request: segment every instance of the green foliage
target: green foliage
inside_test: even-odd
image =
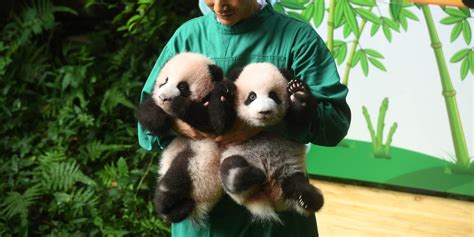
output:
[[[155,60],[167,40],[179,25],[190,18],[198,15],[197,6],[180,1],[132,0],[109,1],[101,0],[70,1],[28,0],[17,1],[10,0],[2,2],[0,29],[0,132],[0,178],[0,236],[169,236],[169,225],[157,217],[151,202],[157,167],[158,154],[142,151],[137,144],[135,111],[141,88]]]
[[[472,37],[472,30],[470,22],[473,18],[469,9],[465,8],[452,8],[442,7],[442,10],[448,15],[439,22],[442,24],[449,25],[453,25],[450,37],[450,41],[453,42],[457,40],[462,33],[464,41],[468,47],[471,43]],[[453,63],[461,63],[460,71],[461,77],[461,81],[465,79],[469,73],[474,75],[474,52],[472,48],[465,48],[458,51],[451,57],[450,62]]]

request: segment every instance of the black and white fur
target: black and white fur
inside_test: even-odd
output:
[[[280,221],[276,211],[293,210],[305,215],[313,213],[321,208],[323,204],[323,196],[319,190],[310,184],[306,176],[305,155],[306,146],[283,138],[279,135],[269,132],[263,132],[243,143],[229,146],[222,154],[220,173],[222,183],[225,190],[235,201],[247,207],[256,220],[267,221]],[[290,128],[299,129],[298,123],[308,123],[315,115],[316,100],[307,87],[302,81],[294,79],[287,83],[291,79],[291,74],[281,71],[275,66],[269,63],[256,63],[248,65],[230,77],[235,77],[237,117],[252,126],[265,128],[283,121]]]
[[[174,119],[178,118],[200,131],[216,134],[221,134],[230,128],[235,117],[234,102],[234,83],[224,80],[222,71],[213,61],[202,55],[194,53],[181,53],[170,59],[162,68],[156,80],[151,97],[145,99],[138,109],[138,120],[143,127],[158,136],[170,135]],[[159,175],[154,201],[157,212],[167,220],[173,222],[178,222],[189,216],[196,223],[201,224],[205,219],[207,213],[223,193],[219,177],[219,151],[217,145],[210,139],[196,141],[183,137],[178,136],[167,147],[163,152],[160,162]]]

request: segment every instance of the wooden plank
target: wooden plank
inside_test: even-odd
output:
[[[451,236],[474,237],[474,203],[465,201],[420,195],[365,187],[324,181],[312,180],[311,182],[321,189],[325,197],[325,205],[322,210],[317,213],[318,227],[320,236],[419,236]]]

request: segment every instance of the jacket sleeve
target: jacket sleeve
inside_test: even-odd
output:
[[[166,62],[173,56],[177,53],[174,41],[174,37],[172,37],[162,51],[160,55],[155,63],[153,68],[148,77],[142,90],[140,98],[140,103],[146,98],[150,96],[154,87],[155,81],[161,69]],[[171,141],[173,137],[158,137],[152,134],[141,126],[140,123],[137,123],[138,129],[138,135],[139,145],[146,150],[154,150],[156,151],[161,150]]]
[[[325,146],[335,146],[344,138],[348,131],[352,114],[346,101],[348,90],[346,86],[340,83],[340,78],[333,58],[325,43],[313,29],[311,30],[305,30],[299,33],[292,48],[291,62],[291,67],[296,77],[305,81],[308,85],[312,93],[317,99],[317,107],[313,109],[316,114],[313,120],[304,131],[284,131],[290,139],[300,142],[305,143],[310,142],[314,144]]]

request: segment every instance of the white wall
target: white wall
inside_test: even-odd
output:
[[[347,138],[367,141],[371,141],[366,122],[362,112],[362,105],[367,107],[375,127],[380,104],[385,97],[389,97],[389,106],[385,122],[385,137],[394,121],[398,123],[398,128],[394,136],[392,145],[450,160],[455,157],[451,135],[444,98],[442,94],[441,82],[434,54],[425,21],[421,10],[414,7],[410,10],[417,15],[420,21],[409,21],[407,32],[393,33],[392,43],[388,43],[380,29],[374,38],[370,37],[370,31],[371,23],[367,24],[360,41],[363,48],[372,48],[382,53],[386,57],[382,61],[388,70],[384,73],[371,65],[367,79],[358,65],[352,69],[350,74],[349,85],[350,92],[348,98],[353,114],[352,124]],[[460,64],[449,63],[449,59],[459,50],[467,47],[462,35],[454,42],[450,43],[451,26],[442,25],[438,22],[447,15],[438,7],[431,6],[433,16],[443,48],[452,82],[457,93],[456,97],[470,156],[474,156],[473,129],[474,112],[473,107],[473,77],[470,73],[465,80],[461,81],[460,70]],[[317,30],[322,37],[326,40],[327,32],[325,21]],[[337,67],[342,78],[345,68],[345,63]],[[340,29],[336,33],[336,38],[343,39],[342,33]],[[388,5],[381,5],[382,12],[388,12]],[[474,27],[474,22],[471,17],[470,25]],[[472,41],[470,47],[474,46]]]

